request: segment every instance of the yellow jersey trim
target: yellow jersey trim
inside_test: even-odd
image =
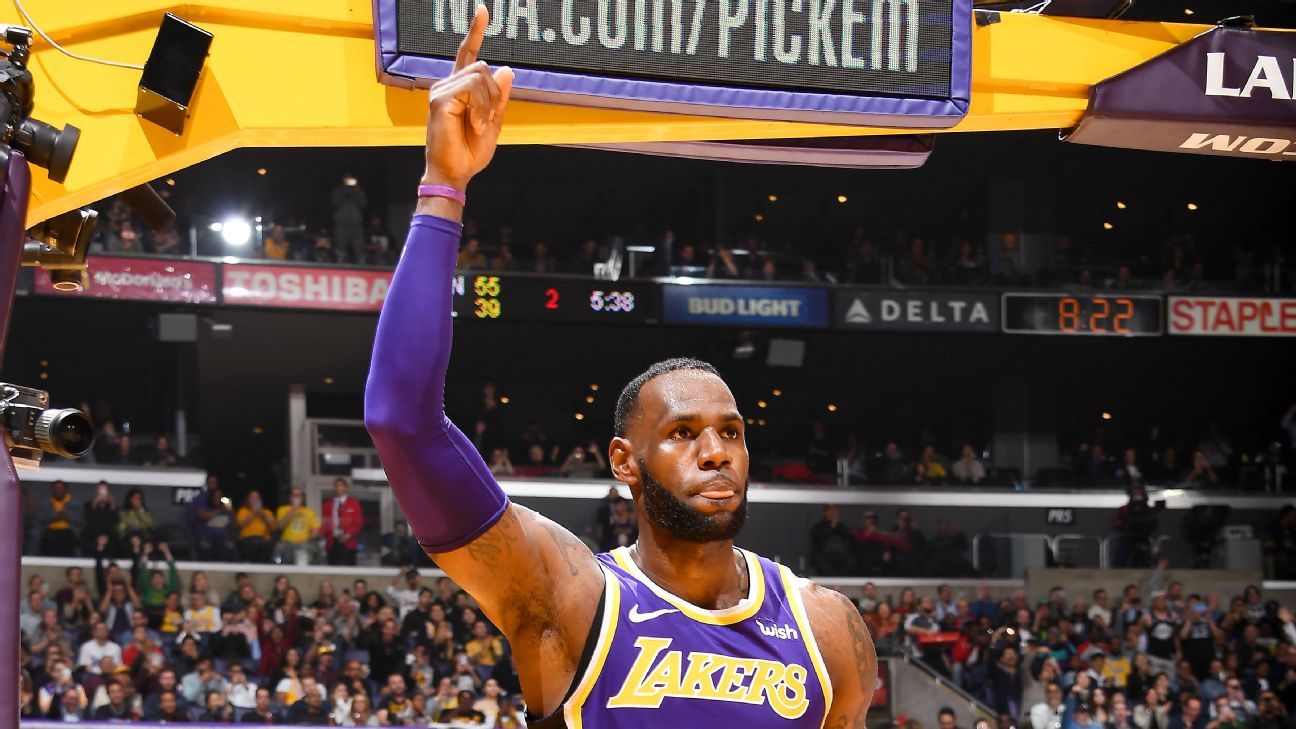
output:
[[[797,579],[785,565],[778,565],[785,591],[815,671],[819,679],[824,696],[824,717],[821,723],[826,722],[833,702],[833,692],[830,678],[812,630],[797,583]]]
[[[617,629],[620,609],[620,587],[616,578],[607,568],[600,564],[605,580],[605,589],[604,610],[599,634],[592,658],[576,689],[563,708],[566,726],[572,729],[583,729],[581,710],[602,671]]]
[[[702,623],[712,625],[732,625],[752,617],[758,612],[765,599],[765,580],[763,571],[755,555],[745,550],[737,549],[744,558],[748,567],[749,585],[748,595],[736,605],[720,610],[709,610],[694,605],[659,586],[644,574],[631,557],[627,547],[620,547],[611,553],[619,566],[645,585],[660,598],[679,609],[685,616]]]

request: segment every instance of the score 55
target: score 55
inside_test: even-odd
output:
[[[501,280],[499,276],[476,276],[473,283],[474,303],[474,315],[478,318],[498,319],[501,315],[502,311],[501,303],[499,298],[502,292]]]

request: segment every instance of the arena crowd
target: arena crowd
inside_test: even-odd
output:
[[[304,597],[288,576],[279,576],[269,594],[261,594],[244,573],[228,595],[216,594],[202,571],[181,575],[163,545],[158,563],[136,559],[128,570],[98,560],[89,580],[79,567],[67,567],[61,585],[30,576],[22,607],[22,714],[66,721],[130,719],[146,721],[357,726],[524,726],[524,712],[507,642],[447,577],[426,585],[417,569],[402,566],[387,585],[320,583],[313,596]],[[881,656],[906,654],[956,683],[998,713],[998,729],[1293,729],[1289,713],[1296,705],[1296,628],[1291,611],[1252,587],[1235,596],[1186,594],[1181,582],[1166,581],[1162,563],[1143,584],[1128,584],[1117,597],[1099,589],[1089,596],[1069,596],[1059,587],[1034,605],[1021,593],[995,600],[984,586],[965,594],[941,584],[932,595],[906,588],[885,595],[870,582],[858,603]],[[912,717],[951,729],[952,716]]]

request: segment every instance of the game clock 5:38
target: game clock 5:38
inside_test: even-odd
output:
[[[1084,336],[1157,336],[1163,333],[1163,304],[1160,297],[1116,294],[1029,294],[1007,293],[1003,295],[1002,318],[1002,332],[1013,333]]]
[[[453,281],[455,317],[468,320],[497,321],[635,322],[654,321],[657,317],[656,288],[651,284],[623,281],[617,282],[570,278],[537,277],[515,274],[466,274],[457,274]]]

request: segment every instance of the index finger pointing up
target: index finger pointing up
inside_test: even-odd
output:
[[[454,71],[459,71],[475,62],[483,41],[484,31],[488,22],[488,12],[485,4],[477,4],[468,33],[461,43],[456,56]]]

